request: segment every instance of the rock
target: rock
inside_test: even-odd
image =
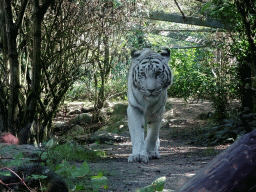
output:
[[[110,107],[110,103],[106,101],[105,101],[103,105],[103,108],[107,108]]]
[[[120,142],[122,141],[122,137],[118,135],[115,133],[106,132],[102,131],[98,131],[96,132],[92,135],[91,136],[88,140],[89,143],[93,143],[97,141],[97,142],[101,143],[105,144],[103,143],[110,142]]]
[[[216,157],[204,167],[199,170],[193,177],[180,188],[176,192],[202,191],[207,191],[211,192],[216,191],[226,191],[230,192],[241,191],[255,191],[256,169],[256,130],[255,130],[243,136],[228,148]]]
[[[161,127],[164,128],[170,128],[169,123],[166,119],[163,119],[161,123]]]
[[[207,112],[209,113],[202,113],[197,116],[196,119],[202,120],[206,120],[213,116],[213,113],[211,112]]]
[[[0,169],[0,172],[5,172],[10,173],[10,176],[8,176],[0,175],[0,180],[2,183],[0,186],[0,191],[10,190],[11,189],[14,191],[32,191],[28,188],[34,189],[32,190],[38,191],[38,189],[45,188],[47,192],[67,192],[69,191],[67,186],[63,179],[57,174],[52,171],[47,167],[42,165],[36,164],[28,164],[30,165],[26,165],[15,167],[4,168]],[[27,177],[30,176],[34,176],[32,175],[45,176],[47,177],[43,179],[38,179],[31,177]],[[21,180],[20,178],[22,178],[22,182]],[[24,182],[26,186],[23,184]],[[18,175],[19,177],[16,176]]]
[[[82,113],[78,115],[70,121],[70,123],[75,124],[87,124],[85,123],[90,124],[92,121],[92,116],[88,113]]]
[[[32,160],[39,159],[39,156],[41,152],[42,152],[40,148],[36,147],[33,146],[28,144],[20,145],[8,145],[0,144],[0,152],[1,160],[4,161],[10,161],[10,159],[15,159],[15,156],[19,154],[20,153],[22,153],[23,158],[22,161],[24,160],[26,162]]]
[[[67,136],[69,136],[73,137],[79,135],[83,135],[85,133],[84,128],[78,125],[73,126],[67,133]]]
[[[83,143],[89,140],[90,136],[89,138],[89,134],[85,134],[87,135],[78,135],[74,137],[75,138],[73,139],[79,143]]]
[[[187,120],[185,119],[172,119],[171,122],[171,124],[177,125],[182,124],[186,124],[187,122]]]
[[[169,109],[171,110],[166,111],[164,115],[164,118],[167,119],[171,119],[175,118],[175,114],[173,109]]]
[[[18,138],[11,134],[12,133],[5,132],[4,133],[0,133],[0,143],[11,144],[17,145],[19,142]]]
[[[75,110],[70,112],[68,115],[72,115],[79,114],[81,113],[81,111],[77,109]]]

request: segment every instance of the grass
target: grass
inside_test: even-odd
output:
[[[60,145],[53,146],[48,149],[47,154],[47,159],[54,160],[62,160],[64,159],[70,161],[84,161],[93,160],[101,157],[105,157],[106,156],[105,152],[96,150],[90,150],[79,145],[75,143],[68,143],[67,141],[67,143]]]

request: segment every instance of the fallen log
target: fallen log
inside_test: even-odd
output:
[[[200,192],[198,191],[213,192],[217,191],[220,192],[238,192],[242,191],[245,192],[249,192],[256,191],[256,130],[255,130],[243,136],[223,152],[217,156],[204,167],[200,169],[197,173],[180,188],[176,192]]]

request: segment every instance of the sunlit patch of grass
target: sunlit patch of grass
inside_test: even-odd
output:
[[[75,160],[85,161],[86,160],[91,160],[97,158],[104,157],[106,156],[105,152],[96,150],[90,150],[74,143],[65,143],[65,144],[54,146],[48,149],[47,156],[48,154],[48,159],[60,159],[60,160],[64,159],[72,161]]]

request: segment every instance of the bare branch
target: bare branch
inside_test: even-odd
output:
[[[174,0],[174,1],[182,15],[184,20],[186,20],[186,17],[184,13],[181,9],[179,5],[176,0]]]
[[[24,14],[27,4],[28,0],[23,0],[21,7],[21,9],[18,16],[16,21],[15,24],[15,30],[19,30],[18,29],[20,26],[21,25]]]

